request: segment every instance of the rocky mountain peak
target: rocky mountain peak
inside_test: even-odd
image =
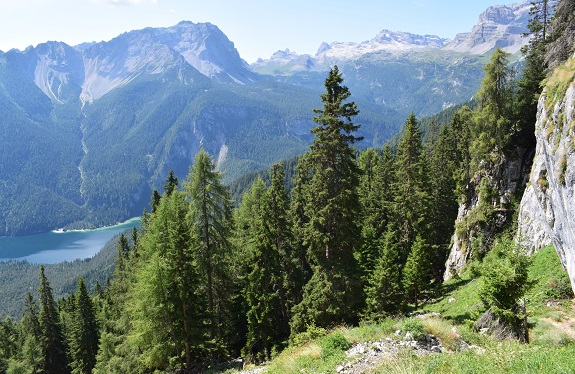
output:
[[[457,34],[453,41],[451,41],[444,49],[460,52],[466,52],[474,54],[482,54],[497,47],[501,47],[507,52],[514,53],[520,50],[520,48],[528,42],[528,38],[523,37],[523,34],[528,31],[527,26],[529,19],[529,11],[532,3],[529,0],[519,2],[508,5],[498,5],[487,8],[479,17],[478,23],[474,26],[470,32]]]
[[[76,99],[84,78],[84,70],[83,61],[80,53],[73,48],[62,42],[50,41],[45,43],[40,44],[35,47],[30,47],[25,50],[22,57],[27,60],[27,64],[22,65],[28,75],[33,79],[35,84],[51,99],[60,102],[68,101]]]
[[[335,42],[330,44],[324,43],[319,47],[316,58],[321,59],[349,59],[356,58],[369,53],[374,53],[384,51],[392,52],[419,49],[434,49],[443,47],[448,40],[434,35],[419,35],[406,32],[397,32],[384,29],[370,40],[359,43],[349,42]]]
[[[448,39],[438,37],[435,35],[419,35],[406,32],[395,32],[388,30],[381,30],[371,41],[372,43],[389,44],[397,44],[428,47],[437,48],[443,47]]]

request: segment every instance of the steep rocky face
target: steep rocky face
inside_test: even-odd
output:
[[[499,46],[509,53],[515,53],[524,45],[528,42],[528,38],[523,37],[523,33],[528,32],[527,26],[529,19],[529,10],[531,6],[531,1],[524,1],[508,5],[498,5],[490,7],[484,12],[479,17],[478,23],[474,26],[471,32],[458,34],[444,49],[460,52],[467,52],[475,54],[482,54]]]
[[[218,27],[209,23],[201,23],[197,24],[187,21],[183,21],[172,27],[152,29],[157,40],[161,43],[166,45],[182,55],[188,63],[208,77],[215,77],[222,81],[227,81],[239,83],[245,83],[258,80],[258,76],[247,68],[247,63],[242,60],[234,45]]]
[[[572,77],[575,70],[575,61],[571,60],[565,69],[560,68],[551,79],[539,101],[536,129],[537,146],[528,186],[521,202],[518,223],[518,239],[531,251],[536,251],[550,243],[554,245],[563,265],[568,271],[572,286],[575,290],[575,122],[575,83],[572,78],[566,82],[560,76]],[[565,71],[569,71],[571,75],[565,75]]]
[[[451,250],[446,265],[446,271],[444,275],[445,281],[460,273],[464,266],[475,256],[481,256],[489,250],[497,233],[510,222],[512,214],[512,202],[515,194],[525,183],[525,175],[528,171],[532,154],[518,147],[511,155],[500,157],[497,163],[491,167],[478,172],[468,184],[466,188],[467,192],[467,198],[459,207],[458,216],[455,223],[456,229],[453,237]],[[481,193],[482,184],[489,187],[495,195],[488,201],[484,201],[486,193]]]

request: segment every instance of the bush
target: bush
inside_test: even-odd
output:
[[[403,321],[401,331],[405,333],[410,332],[415,340],[419,340],[425,336],[425,328],[421,318],[412,317],[406,319]]]
[[[322,357],[327,357],[332,356],[338,353],[345,351],[350,348],[351,344],[345,337],[342,333],[336,332],[329,335],[322,340],[320,344],[322,349],[321,354]]]
[[[546,297],[557,300],[572,299],[574,296],[569,277],[565,274],[561,274],[564,276],[554,277],[548,280],[547,290],[545,292]]]
[[[299,346],[315,339],[326,335],[327,331],[323,328],[315,326],[315,324],[310,324],[312,325],[308,325],[306,331],[299,333],[291,338],[290,345],[295,346]]]

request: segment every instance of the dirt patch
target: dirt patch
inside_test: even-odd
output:
[[[563,316],[560,321],[550,318],[541,318],[541,320],[551,324],[555,326],[559,330],[575,340],[575,318]]]

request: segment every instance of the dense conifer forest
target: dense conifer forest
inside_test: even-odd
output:
[[[0,372],[76,373],[201,372],[241,355],[246,361],[257,363],[267,361],[309,331],[405,315],[426,301],[440,296],[452,234],[459,204],[473,192],[480,196],[480,207],[464,224],[483,228],[501,211],[511,219],[474,242],[473,259],[493,266],[484,266],[485,287],[479,292],[484,305],[522,335],[526,315],[518,306],[525,289],[528,259],[513,240],[512,217],[521,193],[502,201],[488,178],[477,179],[505,157],[513,157],[517,148],[532,148],[536,102],[544,75],[574,51],[563,40],[574,22],[572,1],[558,0],[554,19],[547,19],[546,1],[534,1],[531,27],[534,37],[524,52],[526,64],[520,77],[509,67],[509,55],[498,48],[485,66],[485,77],[473,104],[453,109],[446,120],[439,117],[423,126],[413,114],[407,118],[397,144],[359,150],[356,117],[360,112],[336,65],[325,79],[325,93],[320,96],[321,107],[314,110],[313,143],[305,154],[285,165],[276,163],[265,175],[258,175],[235,205],[212,158],[202,149],[197,153],[186,180],[180,181],[170,172],[162,191],[154,191],[150,212],[144,212],[140,229],[119,239],[113,277],[91,291],[80,277],[75,291],[57,301],[43,267],[39,271],[40,287],[28,294],[22,319],[7,319],[0,323]]]

